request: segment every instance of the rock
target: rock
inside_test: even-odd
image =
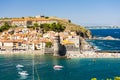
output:
[[[114,40],[116,39],[110,36],[108,36],[102,39],[107,40]]]

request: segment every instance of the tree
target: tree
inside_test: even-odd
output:
[[[45,19],[48,19],[50,17],[46,16]]]
[[[49,31],[61,32],[65,30],[65,26],[64,26],[59,23],[54,23],[50,24],[44,23],[46,24],[41,24],[39,27],[44,31],[46,32]]]
[[[65,28],[65,26],[62,26],[62,25],[58,23],[56,27],[58,33],[59,32],[63,32]]]
[[[69,23],[71,23],[71,20],[68,20]]]
[[[65,26],[63,26],[59,23],[55,24],[57,23],[52,23],[50,26],[50,30],[57,32],[63,32],[65,28]]]
[[[0,32],[2,32],[11,28],[13,26],[10,26],[6,21],[3,26],[0,27]]]
[[[44,24],[42,24],[39,26],[41,31],[43,37],[44,31]]]
[[[24,19],[24,17],[21,18]]]
[[[50,23],[50,29],[51,31],[55,31],[56,25],[56,23],[52,23],[51,25]]]
[[[37,30],[35,29],[40,26],[38,24],[38,23],[34,23],[33,29]]]
[[[50,24],[44,24],[44,30],[45,32],[50,30]]]

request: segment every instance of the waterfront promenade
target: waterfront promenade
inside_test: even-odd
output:
[[[67,58],[120,58],[120,53],[118,52],[119,53],[112,52],[114,53],[106,52],[102,52],[88,51],[84,51],[78,52],[80,51],[74,51],[76,52],[69,51],[67,54]]]
[[[120,58],[120,53],[118,52],[114,53],[116,52],[110,52],[112,53],[108,52],[97,52],[90,50],[92,51],[67,51],[66,56],[68,58]],[[33,50],[35,51],[30,50],[28,51],[0,51],[0,54],[3,55],[15,55],[19,54],[26,55],[34,55],[32,54],[37,55],[45,55],[45,53],[41,50],[35,50],[37,51]]]

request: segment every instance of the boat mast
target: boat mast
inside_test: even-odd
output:
[[[34,76],[34,52],[33,55],[32,64],[33,62],[32,67],[33,65],[32,69],[33,67],[33,80],[35,79]]]

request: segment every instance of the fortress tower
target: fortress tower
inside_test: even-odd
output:
[[[54,56],[60,56],[60,48],[61,46],[60,41],[60,37],[58,33],[55,34],[54,45]]]

